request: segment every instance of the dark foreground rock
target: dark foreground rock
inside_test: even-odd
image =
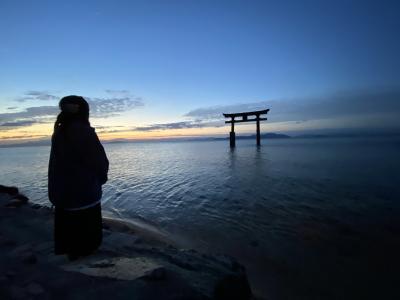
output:
[[[54,256],[53,251],[52,231],[53,227],[53,212],[49,207],[28,204],[28,199],[18,193],[18,189],[0,186],[0,224],[0,299],[168,299],[253,299],[244,267],[230,257],[223,255],[206,255],[193,250],[182,249],[169,245],[161,238],[145,234],[142,230],[115,220],[105,219],[103,244],[96,254],[71,262],[64,256]]]
[[[0,193],[2,193],[10,195],[16,195],[20,192],[19,191],[17,187],[10,187],[2,185],[0,185]]]

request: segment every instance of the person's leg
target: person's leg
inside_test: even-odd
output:
[[[69,253],[72,260],[80,256],[86,256],[91,254],[97,250],[100,245],[102,241],[102,227],[101,204],[96,205],[96,206],[86,209],[73,212],[73,224],[71,227],[71,247]]]
[[[54,253],[57,255],[62,255],[67,253],[68,251],[68,245],[69,243],[67,239],[68,239],[67,228],[66,220],[67,216],[65,211],[59,208],[55,207],[54,220]]]

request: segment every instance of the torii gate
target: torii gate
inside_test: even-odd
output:
[[[266,118],[260,118],[260,115],[267,114],[269,110],[270,109],[266,109],[264,110],[256,111],[239,113],[223,114],[225,118],[231,118],[231,120],[229,121],[225,121],[225,123],[231,123],[230,142],[230,147],[235,147],[235,138],[234,125],[235,123],[248,122],[256,121],[257,123],[257,137],[256,135],[257,141],[257,145],[259,146],[261,145],[260,128],[260,121],[264,121],[268,119]],[[255,118],[249,119],[248,120],[248,116],[255,116]],[[242,117],[242,119],[240,120],[235,120],[236,117]]]

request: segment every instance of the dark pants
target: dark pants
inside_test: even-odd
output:
[[[102,226],[101,204],[85,209],[73,211],[68,211],[55,207],[54,230],[55,254],[65,254],[77,256],[85,256],[94,252],[100,245],[102,241]]]

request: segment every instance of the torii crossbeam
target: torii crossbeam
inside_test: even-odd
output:
[[[231,120],[229,121],[225,121],[225,123],[231,123],[230,142],[230,147],[235,147],[235,138],[234,125],[235,123],[248,122],[256,121],[257,129],[257,135],[256,137],[257,141],[257,145],[260,146],[261,145],[260,128],[260,121],[264,121],[268,119],[266,118],[261,118],[260,116],[268,113],[270,109],[267,109],[263,110],[250,112],[234,113],[223,114],[225,118],[231,118]],[[252,119],[247,118],[250,116],[255,116],[255,118],[250,118]],[[241,117],[241,119],[237,120],[234,119],[239,117]]]

